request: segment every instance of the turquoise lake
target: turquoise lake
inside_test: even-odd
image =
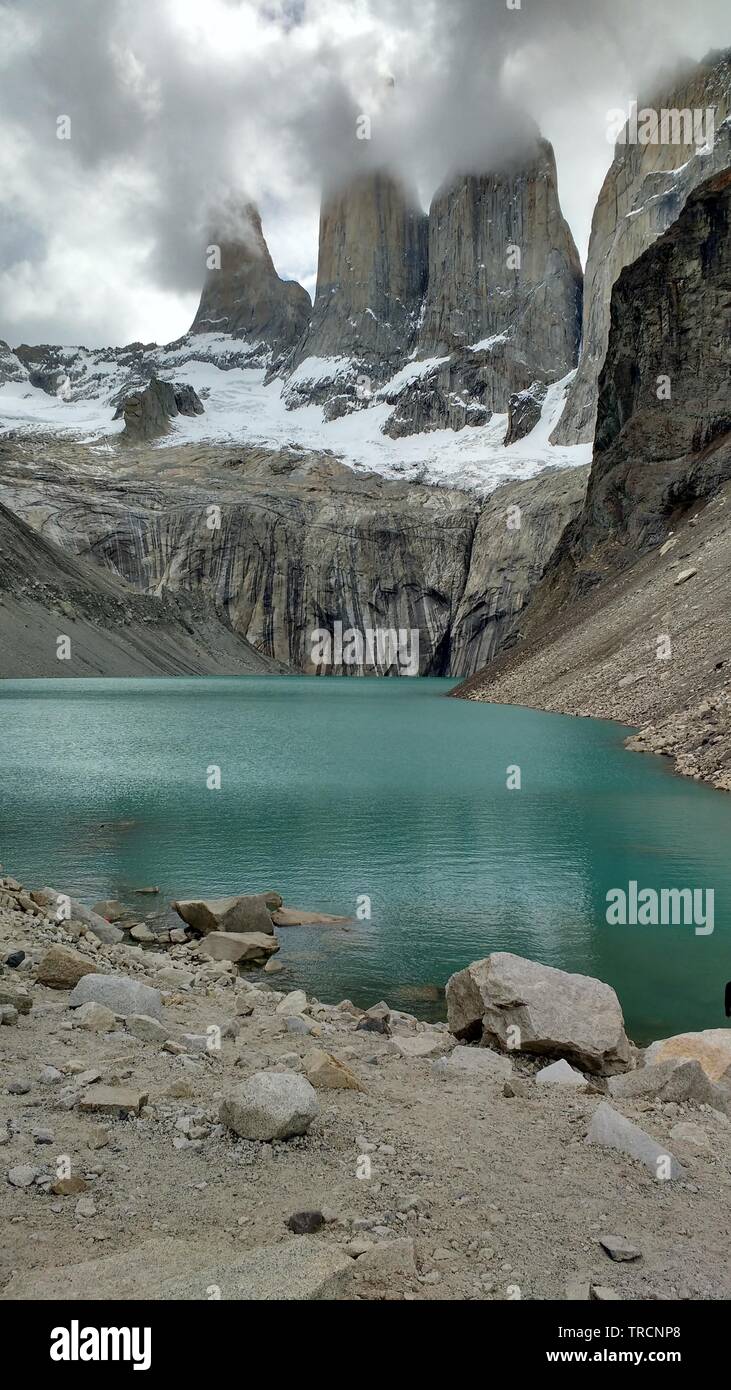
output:
[[[381,998],[430,1019],[444,1016],[444,1000],[433,997],[452,972],[498,948],[603,979],[617,988],[631,1036],[640,1043],[683,1030],[726,1026],[722,998],[731,969],[731,797],[677,777],[668,762],[624,750],[625,729],[613,724],[442,698],[455,682],[440,680],[254,678],[13,681],[0,683],[0,862],[30,886],[49,883],[90,903],[107,896],[130,901],[142,915],[177,897],[278,889],[288,904],[351,916],[365,894],[371,901],[371,920],[354,920],[349,930],[306,927],[282,929],[278,987],[302,986],[326,1002],[348,997],[365,1006]],[[698,936],[692,926],[608,926],[605,894],[634,880],[642,887],[714,889],[715,930]],[[133,897],[135,886],[159,884],[160,898]],[[207,789],[207,768],[221,768],[221,790]],[[520,767],[521,789],[507,788],[509,766]]]

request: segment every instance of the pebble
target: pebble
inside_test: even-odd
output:
[[[304,1210],[292,1214],[287,1220],[286,1225],[294,1234],[313,1234],[320,1230],[325,1223],[325,1219],[321,1210]]]
[[[16,1095],[27,1095],[31,1090],[31,1085],[25,1081],[15,1080],[10,1083],[8,1087],[8,1093]]]
[[[630,1262],[641,1258],[641,1252],[623,1237],[611,1234],[606,1234],[599,1237],[599,1243],[609,1257],[616,1262]]]
[[[62,1072],[52,1065],[48,1065],[42,1069],[39,1075],[39,1081],[41,1085],[47,1086],[54,1085],[63,1080],[63,1076]]]
[[[94,1217],[97,1213],[97,1208],[95,1202],[90,1198],[84,1198],[80,1198],[75,1207],[75,1215],[84,1218]]]
[[[25,959],[25,952],[21,950],[17,950],[8,954],[5,958],[4,963],[11,968],[18,968]]]
[[[32,1131],[33,1139],[36,1144],[52,1144],[54,1139],[53,1130],[42,1128],[37,1128]]]
[[[10,1005],[2,1005],[0,1008],[0,1025],[9,1026],[17,1025],[19,1015],[17,1009]]]

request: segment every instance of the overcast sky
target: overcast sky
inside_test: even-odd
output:
[[[0,0],[0,339],[97,345],[172,339],[185,332],[195,312],[204,271],[205,229],[212,208],[232,193],[258,201],[269,246],[279,273],[314,290],[320,189],[363,161],[394,167],[415,183],[425,204],[444,177],[463,168],[486,168],[514,145],[531,119],[555,145],[562,205],[584,259],[595,199],[612,155],[606,138],[607,112],[651,87],[681,62],[731,44],[731,7],[726,0],[523,0],[434,0],[6,0]],[[355,139],[359,115],[371,118],[371,142]],[[58,118],[69,117],[71,139],[57,139]]]

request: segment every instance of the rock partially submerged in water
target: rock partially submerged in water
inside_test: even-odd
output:
[[[457,1038],[498,1045],[504,1049],[564,1058],[590,1073],[611,1074],[627,1070],[630,1064],[630,1047],[617,994],[610,986],[591,977],[569,973],[505,952],[496,952],[451,976],[446,987],[449,1029]]]
[[[272,912],[272,918],[275,926],[286,927],[305,925],[343,926],[351,922],[352,918],[341,916],[336,916],[316,911],[311,911],[299,908],[283,906]]]
[[[100,941],[108,945],[119,944],[124,938],[124,933],[93,910],[86,907],[77,900],[55,889],[46,886],[39,891],[47,901],[48,906],[56,906],[56,918],[62,925],[68,921],[79,921],[84,923]]]
[[[243,933],[223,931],[216,931],[208,934],[198,948],[200,952],[215,961],[231,961],[237,964],[266,962],[280,948],[280,944],[275,935],[260,931]]]
[[[280,906],[282,901],[278,894],[263,893],[254,895],[238,895],[210,900],[196,899],[174,901],[172,906],[185,923],[203,934],[218,932],[245,933],[259,932],[273,935],[274,929],[271,911]]]

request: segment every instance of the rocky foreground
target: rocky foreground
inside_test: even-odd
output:
[[[4,1236],[0,1267],[1,1298],[312,1299],[723,1299],[731,1296],[728,1256],[731,1188],[731,1030],[717,1030],[665,1040],[641,1053],[628,1041],[617,996],[607,985],[497,952],[459,972],[446,985],[448,1022],[429,1026],[380,1002],[365,1011],[351,1003],[323,1004],[295,988],[286,964],[286,931],[273,925],[281,909],[273,893],[177,907],[188,926],[172,930],[169,949],[144,949],[73,900],[72,917],[60,923],[50,889],[32,893],[10,878],[0,880],[0,1198]],[[232,937],[233,954],[249,934],[252,912],[258,918],[262,972],[241,974],[235,959],[218,959],[213,939]]]

